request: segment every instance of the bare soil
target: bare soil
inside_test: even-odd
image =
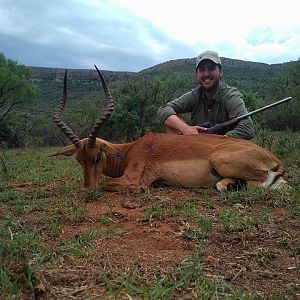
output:
[[[86,216],[75,222],[67,221],[61,231],[61,238],[65,239],[77,237],[82,233],[90,230],[111,231],[116,233],[110,236],[96,237],[93,242],[95,247],[92,255],[78,260],[58,262],[56,267],[45,264],[37,271],[46,291],[45,297],[49,299],[113,299],[104,284],[99,278],[99,263],[109,275],[129,274],[136,269],[140,277],[144,273],[149,279],[172,271],[195,253],[201,253],[204,265],[204,274],[207,279],[216,282],[221,280],[229,284],[232,288],[242,291],[247,295],[255,292],[258,299],[300,299],[300,226],[299,217],[294,216],[288,207],[288,199],[271,200],[266,191],[258,201],[225,197],[214,191],[207,193],[202,190],[195,190],[176,188],[156,187],[143,194],[135,195],[123,193],[102,192],[98,199],[87,200],[79,197],[78,201],[85,202],[88,211]],[[197,214],[208,217],[212,222],[212,228],[207,237],[201,242],[185,237],[186,229],[198,229],[195,220],[183,212],[177,215],[167,214],[149,217],[149,207],[156,206],[166,210],[173,208],[179,203],[196,201]],[[226,230],[220,221],[220,214],[230,210],[238,211],[241,216],[253,217],[268,214],[269,219],[250,226],[238,229]],[[121,293],[117,299],[141,299]],[[195,294],[187,292],[185,299],[198,299]],[[106,224],[99,221],[102,216],[107,216],[110,221]],[[26,218],[34,220],[41,217],[30,213]],[[51,247],[58,247],[58,240],[54,240]],[[182,299],[177,297],[175,292],[172,299]],[[20,189],[26,189],[25,183]]]
[[[300,276],[299,272],[300,254],[300,225],[299,218],[295,218],[285,207],[269,207],[263,203],[259,203],[250,205],[233,203],[221,204],[218,194],[209,208],[202,204],[198,206],[199,214],[209,217],[213,222],[213,228],[205,243],[196,243],[183,237],[184,230],[195,226],[190,218],[184,216],[154,218],[151,222],[145,220],[146,214],[146,209],[153,201],[163,206],[172,207],[179,201],[201,200],[201,194],[185,189],[175,189],[161,188],[150,191],[149,195],[134,199],[131,195],[105,193],[101,199],[87,204],[88,210],[87,222],[69,226],[64,228],[64,234],[73,236],[89,229],[96,228],[100,225],[94,221],[100,215],[112,210],[114,223],[106,225],[106,229],[113,228],[123,231],[125,233],[111,238],[99,239],[96,243],[96,248],[101,258],[115,268],[127,270],[137,267],[145,271],[160,269],[165,271],[170,270],[191,256],[196,250],[202,250],[204,263],[206,264],[205,273],[207,277],[216,280],[223,279],[235,288],[249,292],[257,291],[257,295],[262,298],[266,298],[270,295],[278,294],[289,291],[300,290]],[[266,208],[271,216],[271,220],[249,230],[235,231],[225,231],[218,220],[218,215],[231,207],[238,207],[242,215],[253,215],[262,214]],[[104,226],[100,224],[102,231]]]

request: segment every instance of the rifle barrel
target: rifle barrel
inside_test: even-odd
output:
[[[293,98],[291,97],[287,97],[275,102],[270,104],[241,116],[234,119],[232,119],[220,124],[216,124],[216,125],[211,127],[207,129],[206,133],[215,133],[221,130],[224,130],[226,127],[235,125],[236,124],[240,121],[252,115],[270,108],[276,106],[280,104],[291,100]]]
[[[278,105],[285,102],[289,101],[293,98],[291,97],[288,97],[284,98],[278,101],[265,106],[261,108],[255,110],[239,117],[236,118],[239,120],[239,121],[248,117],[252,115],[265,110]]]

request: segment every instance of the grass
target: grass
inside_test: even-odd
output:
[[[47,288],[44,292],[49,299],[91,299],[100,294],[106,299],[276,299],[294,299],[300,292],[290,281],[290,287],[272,292],[272,288],[296,276],[287,277],[300,269],[300,242],[294,233],[300,214],[299,147],[299,135],[274,135],[270,148],[287,164],[287,176],[292,188],[288,191],[274,191],[250,188],[221,195],[210,189],[153,189],[147,193],[135,195],[104,192],[100,190],[89,192],[80,189],[82,177],[80,167],[74,160],[48,157],[57,150],[52,148],[26,149],[6,149],[1,152],[0,195],[0,294],[5,299],[32,299],[37,285],[42,282]],[[128,254],[137,253],[141,257],[147,247],[158,241],[160,237],[178,243],[161,249],[155,244],[153,253],[149,257],[155,257],[156,252],[167,256],[173,262],[166,266],[151,266],[151,258],[143,265],[143,259],[134,261],[135,257]],[[270,281],[270,288],[263,289],[253,273],[259,269],[276,270]],[[182,244],[187,245],[183,250],[189,253],[182,261],[176,261],[175,247]],[[139,251],[139,238],[146,231],[149,235],[143,246]],[[280,267],[273,264],[278,258],[284,258]],[[100,246],[104,243],[112,246],[106,251]],[[175,233],[163,236],[165,229]],[[125,250],[122,255],[118,252],[123,246]],[[282,280],[275,274],[284,274]],[[219,259],[219,265],[213,264]],[[132,240],[133,244],[125,245]],[[152,231],[154,238],[150,240]],[[138,234],[131,236],[138,230]],[[249,268],[246,272],[240,271]]]
[[[172,270],[172,274],[168,273],[164,274],[160,273],[156,274],[155,278],[149,286],[149,278],[145,278],[136,271],[125,276],[112,275],[108,272],[100,265],[100,270],[107,288],[112,296],[113,299],[118,299],[119,296],[126,295],[136,296],[140,299],[158,300],[159,299],[170,299],[175,291],[180,291],[177,295],[177,299],[184,299],[186,291],[185,288],[189,288],[189,293],[194,296],[195,299],[255,299],[255,293],[246,294],[233,289],[227,284],[221,280],[217,282],[213,282],[207,279],[204,274],[204,263],[203,265],[201,254],[197,253]]]
[[[81,174],[76,162],[72,160],[61,158],[58,164],[56,159],[48,157],[55,152],[56,148],[38,148],[36,149],[10,149],[5,151],[4,161],[5,159],[6,172],[1,172],[2,179],[10,178],[10,181],[27,182],[29,178],[32,185],[44,185],[50,181],[62,179],[61,178],[62,173],[74,175],[70,179],[76,180],[79,184]]]
[[[113,218],[108,214],[109,215],[102,215],[102,214],[98,216],[97,221],[104,225],[106,224],[110,224],[114,222]]]
[[[145,220],[149,221],[150,222],[154,219],[156,218],[161,219],[165,217],[172,216],[186,215],[187,216],[195,216],[197,213],[197,200],[193,199],[189,199],[188,201],[181,199],[177,200],[174,207],[170,206],[165,203],[158,202],[156,201],[151,204],[146,210],[146,215]]]
[[[251,216],[253,215],[243,215],[239,211],[231,209],[220,214],[219,218],[224,230],[227,231],[240,231],[254,229],[264,222],[269,221],[270,217],[269,214],[257,215]]]

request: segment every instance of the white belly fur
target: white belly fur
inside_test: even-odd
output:
[[[213,186],[221,179],[212,174],[212,167],[208,160],[201,159],[197,160],[193,159],[194,160],[174,161],[170,161],[166,163],[161,164],[161,179],[171,184],[175,184],[180,185],[186,187]]]

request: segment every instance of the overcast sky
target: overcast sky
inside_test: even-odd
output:
[[[267,63],[281,63],[300,59],[300,7],[298,0],[273,1],[255,0],[216,0],[212,1],[194,0],[144,0],[0,0],[0,51],[8,58],[29,66],[36,66],[91,69],[95,63],[102,69],[117,71],[138,71],[172,59],[196,57],[200,52],[207,50],[215,50],[223,57]]]

